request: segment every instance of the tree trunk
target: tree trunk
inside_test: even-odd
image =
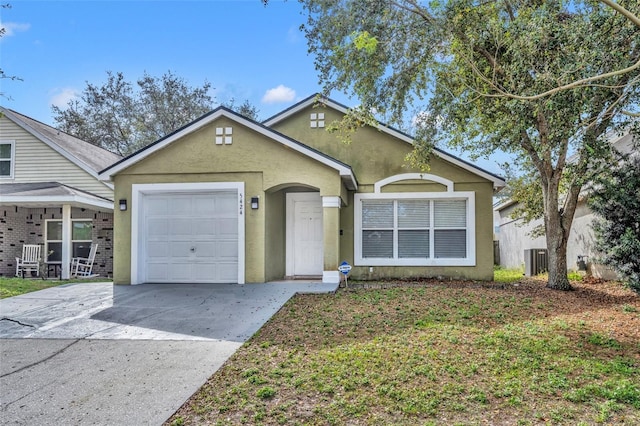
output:
[[[569,282],[567,274],[568,273],[567,264],[567,238],[562,235],[562,232],[552,232],[547,232],[548,266],[548,280],[547,287],[553,289],[566,291],[574,289]]]
[[[569,282],[567,274],[567,244],[571,225],[576,205],[573,201],[573,197],[577,201],[577,193],[573,194],[568,194],[572,202],[565,205],[567,212],[560,208],[558,199],[559,189],[559,173],[547,180],[543,179],[543,196],[545,207],[544,220],[548,254],[548,280],[547,287],[553,289],[566,291],[574,289]]]

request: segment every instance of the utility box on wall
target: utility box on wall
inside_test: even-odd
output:
[[[548,253],[547,249],[524,249],[525,267],[525,276],[534,276],[547,271],[548,269]]]

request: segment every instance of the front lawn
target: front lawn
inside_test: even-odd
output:
[[[76,279],[70,280],[45,280],[37,278],[29,279],[24,279],[16,277],[0,277],[0,299],[11,297],[60,285],[75,282],[103,281],[107,280],[105,278],[99,279],[80,280]]]
[[[331,295],[299,295],[292,299],[247,343],[169,420],[166,424],[371,425],[488,424],[505,425],[572,424],[640,424],[640,297],[617,284],[592,281],[573,282],[576,291],[562,292],[546,289],[543,280],[523,279],[514,283],[405,282],[402,286],[382,285],[375,289],[342,289]]]

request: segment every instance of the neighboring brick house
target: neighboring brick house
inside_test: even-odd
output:
[[[113,276],[113,186],[97,179],[99,171],[121,159],[121,157],[14,111],[0,107],[0,276],[12,276],[16,273],[15,258],[20,256],[23,244],[41,244],[46,263],[44,274],[68,277],[71,258],[88,254],[91,243],[98,243],[98,248],[93,272],[105,277]]]

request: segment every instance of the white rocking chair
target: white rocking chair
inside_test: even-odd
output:
[[[23,245],[22,258],[16,257],[16,276],[24,278],[25,276],[25,272],[27,272],[30,277],[35,270],[37,276],[39,276],[41,245],[34,245],[26,244]]]
[[[96,254],[97,250],[98,244],[92,244],[90,250],[89,256],[86,258],[77,257],[72,259],[71,268],[71,275],[75,277],[88,278],[95,277],[100,274],[92,274],[92,269]]]

